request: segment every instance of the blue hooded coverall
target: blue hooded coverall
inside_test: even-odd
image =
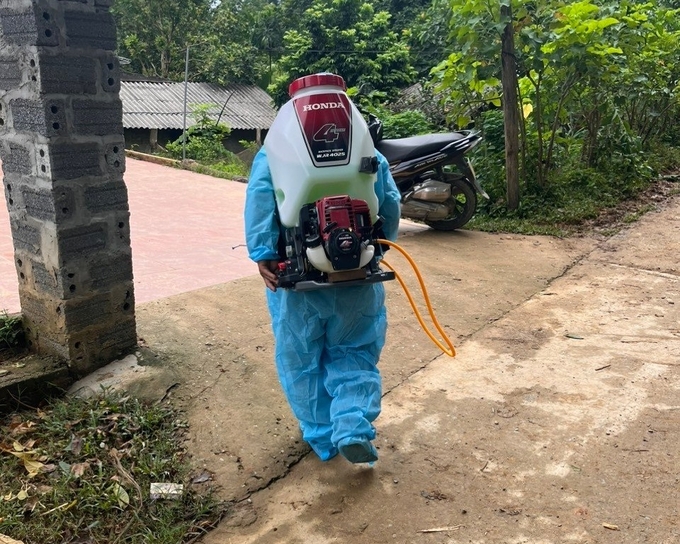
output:
[[[275,361],[281,385],[293,412],[299,421],[303,437],[324,462],[338,454],[338,449],[352,462],[362,462],[345,454],[347,445],[366,444],[376,453],[369,441],[375,439],[376,433],[372,423],[380,414],[381,380],[377,365],[385,340],[387,326],[384,287],[380,283],[303,292],[280,288],[273,292],[267,290],[267,299],[275,340]],[[264,148],[255,156],[247,188],[245,208],[245,235],[250,258],[255,262],[279,259],[278,244],[280,229],[272,179]],[[379,165],[375,190],[379,205],[379,214],[384,220],[383,232],[388,239],[396,241],[400,214],[400,194],[390,173],[386,159],[378,153]]]

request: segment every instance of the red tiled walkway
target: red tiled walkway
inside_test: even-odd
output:
[[[246,256],[242,217],[246,184],[216,178],[136,160],[128,159],[125,178],[129,194],[135,292],[137,304],[225,282],[257,273],[256,267]],[[0,312],[4,309],[11,313],[20,311],[17,280],[8,214],[4,200],[0,208]]]

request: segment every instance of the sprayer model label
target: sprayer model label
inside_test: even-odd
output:
[[[303,134],[307,148],[314,166],[319,167],[348,165],[350,159],[351,143],[351,124],[352,112],[349,100],[343,93],[321,93],[294,99],[294,105],[299,124]]]

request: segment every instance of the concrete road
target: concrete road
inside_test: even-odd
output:
[[[203,540],[208,544],[249,543],[541,543],[671,543],[680,540],[680,518],[676,507],[680,472],[680,275],[677,256],[680,251],[680,200],[676,199],[664,209],[650,214],[615,237],[605,240],[496,235],[472,232],[438,233],[426,229],[402,234],[399,241],[420,264],[440,320],[459,348],[455,360],[441,355],[420,329],[398,286],[388,284],[389,334],[381,362],[385,392],[382,415],[377,421],[380,459],[373,469],[352,466],[340,458],[322,464],[300,440],[299,432],[283,399],[272,364],[272,342],[260,278],[251,277],[143,305],[139,313],[140,334],[163,361],[164,387],[155,388],[185,410],[190,424],[188,448],[197,467],[210,472],[221,496],[232,505],[224,521]]]
[[[283,543],[475,543],[479,544],[640,543],[669,544],[680,541],[680,515],[676,506],[680,472],[680,228],[680,201],[677,197],[667,209],[646,215],[640,222],[611,239],[589,246],[587,240],[566,242],[545,238],[462,233],[444,240],[435,233],[424,232],[403,240],[434,285],[440,319],[456,334],[459,350],[455,360],[436,355],[392,289],[389,304],[392,327],[382,364],[387,385],[382,414],[378,420],[380,461],[371,469],[352,466],[339,457],[324,465],[314,455],[295,455],[300,448],[291,418],[277,404],[274,383],[268,391],[257,379],[266,361],[252,360],[269,344],[244,341],[242,358],[223,362],[228,373],[235,365],[253,387],[232,414],[246,420],[236,439],[197,412],[216,418],[235,407],[206,402],[231,389],[228,380],[212,382],[193,399],[198,409],[193,416],[191,449],[222,485],[233,481],[224,467],[233,464],[241,478],[242,492],[227,486],[235,502],[227,519],[203,540],[206,544]],[[271,479],[268,471],[282,457],[279,476]],[[258,447],[269,455],[258,456]]]

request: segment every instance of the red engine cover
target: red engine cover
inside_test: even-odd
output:
[[[359,234],[372,225],[369,206],[365,201],[357,199],[352,199],[348,196],[325,197],[316,203],[319,222],[319,230],[324,241],[327,241],[332,231],[338,228],[345,228]]]

